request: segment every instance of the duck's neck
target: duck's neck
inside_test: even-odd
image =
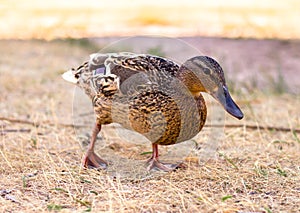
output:
[[[198,96],[200,92],[206,92],[206,90],[199,79],[194,72],[188,69],[184,66],[181,66],[176,74],[176,76],[188,89],[194,96]]]

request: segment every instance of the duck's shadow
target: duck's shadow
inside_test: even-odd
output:
[[[160,176],[168,173],[166,172],[155,170],[147,171],[147,161],[151,156],[151,143],[143,136],[137,133],[127,130],[116,124],[112,124],[110,125],[104,126],[98,138],[95,150],[97,154],[108,162],[108,166],[106,171],[110,176],[124,179],[141,180],[153,177],[154,176]],[[159,146],[161,161],[167,163],[178,164],[182,163],[187,156],[195,149],[195,143],[192,139],[185,142],[169,146]],[[87,148],[88,140],[90,136],[88,132],[90,130],[86,128],[76,129],[79,142],[82,145],[83,151]],[[85,138],[81,136],[85,134]]]

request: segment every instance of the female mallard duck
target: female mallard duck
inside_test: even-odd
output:
[[[63,74],[63,78],[68,81],[75,83],[84,90],[92,100],[96,117],[96,122],[89,147],[83,159],[82,163],[84,167],[107,168],[107,163],[93,152],[97,134],[101,131],[101,124],[118,123],[127,128],[142,134],[151,141],[153,150],[151,158],[147,161],[149,165],[148,170],[155,168],[166,171],[176,168],[176,165],[164,164],[158,160],[158,145],[170,145],[188,140],[198,134],[204,125],[207,113],[204,99],[200,92],[205,92],[213,96],[225,109],[230,114],[239,119],[243,119],[243,113],[232,99],[229,93],[221,66],[212,58],[205,56],[197,56],[190,59],[185,62],[181,66],[170,60],[156,56],[143,54],[123,53],[111,53],[105,54],[97,53],[92,55],[89,61],[80,66],[76,69],[72,69]]]

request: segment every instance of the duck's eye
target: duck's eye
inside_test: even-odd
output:
[[[212,74],[211,73],[210,69],[206,68],[203,68],[204,73],[208,75]]]

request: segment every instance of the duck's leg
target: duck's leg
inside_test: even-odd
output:
[[[97,137],[97,136],[101,129],[101,124],[95,124],[92,134],[92,135],[88,149],[85,155],[82,160],[82,166],[88,168],[95,168],[106,169],[108,164],[107,163],[106,161],[105,161],[95,154],[94,149],[95,144]]]
[[[158,145],[156,144],[152,144],[152,150],[153,148],[152,157],[146,162],[149,164],[147,168],[148,172],[149,171],[153,169],[156,169],[164,171],[171,171],[176,169],[179,168],[183,167],[182,164],[165,164],[161,163],[158,159],[159,158],[158,149]]]

